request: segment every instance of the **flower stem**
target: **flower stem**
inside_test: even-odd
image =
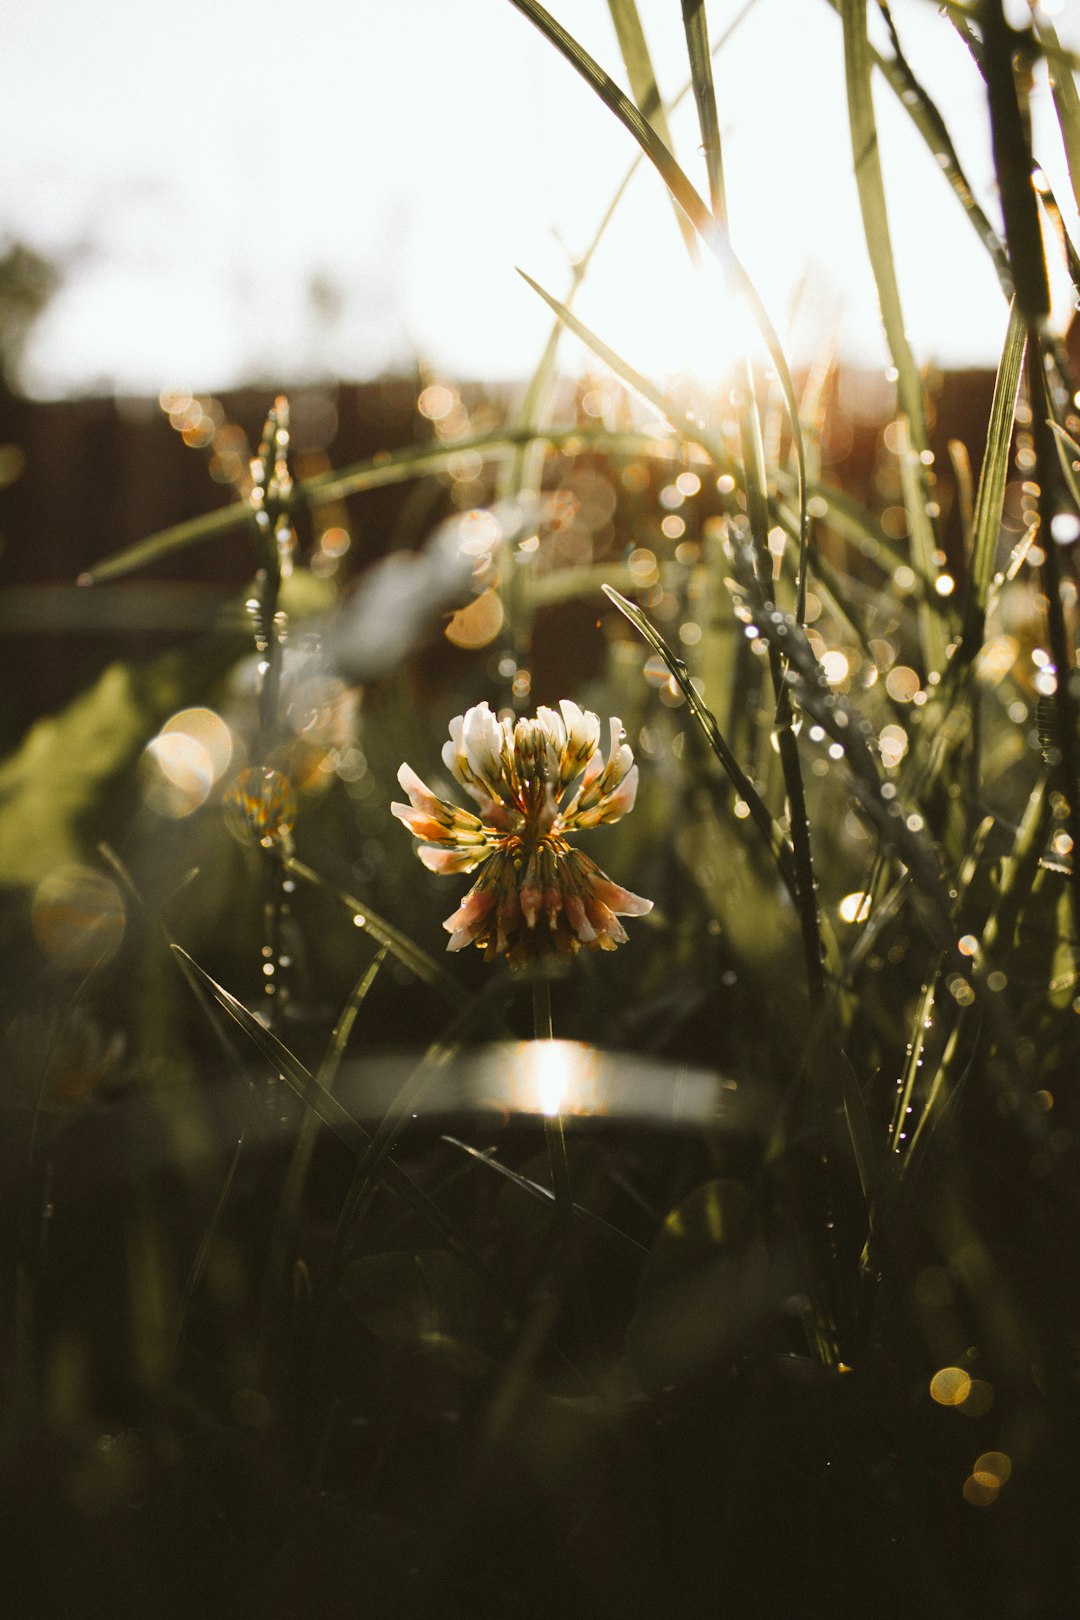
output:
[[[572,1222],[573,1201],[569,1166],[561,1111],[545,1115],[545,1131],[556,1211],[560,1225],[569,1226]],[[534,1039],[553,1040],[550,982],[546,976],[538,974],[533,981]]]
[[[533,980],[534,1038],[538,1040],[553,1039],[553,1031],[550,988],[550,980],[545,976],[539,973]]]

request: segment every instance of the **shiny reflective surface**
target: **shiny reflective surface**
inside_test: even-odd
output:
[[[602,1118],[681,1128],[710,1125],[756,1133],[765,1128],[769,1112],[767,1095],[717,1073],[625,1052],[604,1051],[584,1043],[562,1040],[493,1043],[464,1050],[440,1066],[433,1066],[411,1111],[419,1117],[486,1111],[544,1117]],[[414,1059],[391,1057],[344,1066],[337,1090],[351,1111],[363,1117],[380,1116],[394,1103],[423,1060],[419,1054]]]

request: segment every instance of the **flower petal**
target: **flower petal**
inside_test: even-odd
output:
[[[425,844],[417,849],[417,854],[422,863],[430,870],[440,875],[451,875],[471,872],[486,861],[492,852],[490,848],[482,848],[475,850]]]

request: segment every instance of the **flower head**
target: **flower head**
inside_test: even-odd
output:
[[[618,820],[633,807],[639,774],[617,718],[610,721],[610,742],[606,760],[600,746],[601,723],[597,715],[563,699],[557,711],[541,706],[532,719],[498,719],[484,702],[451,721],[442,760],[479,809],[478,815],[437,798],[406,763],[397,776],[410,802],[391,809],[419,841],[418,856],[431,871],[449,874],[482,870],[457,911],[445,921],[451,951],[476,943],[488,959],[505,954],[514,966],[552,952],[570,956],[580,948],[612,950],[627,937],[618,917],[649,913],[653,903],[617,886],[589,858],[567,841],[567,834]]]

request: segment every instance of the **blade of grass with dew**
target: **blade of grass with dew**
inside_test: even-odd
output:
[[[322,1122],[315,1111],[307,1110],[303,1116],[284,1182],[275,1238],[272,1247],[274,1258],[268,1271],[271,1277],[281,1276],[287,1250],[298,1227],[302,1197]],[[338,1068],[360,1011],[388,954],[389,946],[383,943],[378,949],[353,988],[339,1016],[315,1075],[316,1083],[331,1094]]]
[[[281,863],[285,871],[318,889],[334,899],[352,914],[354,925],[360,928],[379,944],[384,946],[419,979],[437,991],[453,1006],[459,1005],[462,992],[459,984],[437,961],[407,936],[372,910],[368,905],[344,891],[294,856],[286,856]]]
[[[1020,86],[1014,65],[1015,35],[1004,14],[1002,0],[989,0],[980,8],[979,17],[982,40],[982,64],[986,85],[994,168],[1016,301],[1032,333],[1043,328],[1050,311],[1049,283],[1036,192],[1032,184],[1033,164],[1026,90]]]
[[[714,717],[693,685],[686,666],[642,612],[612,587],[604,584],[604,593],[661,657],[684,697],[709,746],[749,809],[751,817],[776,860],[780,874],[793,901],[797,903],[796,883],[790,843],[725,741]]]
[[[544,301],[571,332],[620,377],[623,382],[671,423],[674,432],[702,448],[720,470],[741,478],[739,466],[714,436],[688,412],[628,363],[565,306],[519,267],[518,274]]]
[[[790,688],[785,679],[783,653],[770,643],[769,662],[776,706],[775,730],[788,810],[793,894],[802,940],[807,986],[812,1004],[820,1005],[825,991],[824,962],[826,953],[816,895],[804,782],[796,737]],[[707,45],[704,0],[683,0],[683,19],[708,179],[711,210],[717,237],[728,251],[720,258],[727,283],[737,288],[729,236],[720,136],[711,58]],[[769,500],[761,424],[751,362],[748,352],[738,361],[738,412],[748,518],[754,549],[762,577],[772,566],[768,547]],[[787,397],[796,451],[798,479],[798,557],[795,586],[795,617],[798,624],[804,623],[808,570],[807,471],[800,416],[792,388]],[[815,1073],[815,1099],[823,1102],[821,1065],[824,1049],[815,1037],[810,1043],[808,1061]],[[826,1175],[825,1196],[830,1208],[833,1203],[826,1151],[824,1161]]]
[[[563,330],[563,322],[557,319],[550,333],[543,352],[514,416],[514,425],[524,430],[537,428],[541,413],[541,403],[549,390],[555,367],[559,339]],[[588,246],[573,267],[571,285],[565,300],[566,307],[571,308],[577,292],[628,188],[644,157],[640,150],[627,169],[608,206]],[[498,487],[499,499],[511,498],[530,477],[525,460],[536,447],[527,445],[517,449]],[[758,0],[744,0],[744,4],[710,48],[716,55],[734,34]],[[667,110],[674,111],[693,87],[688,79],[665,110],[663,126],[657,126],[661,131],[665,128]],[[537,439],[537,446],[547,442]]]
[[[975,488],[970,456],[966,445],[960,439],[949,439],[947,447],[956,490],[963,554],[969,562],[974,550]]]
[[[925,1064],[926,1031],[932,1028],[934,1010],[939,1001],[945,963],[940,958],[922,990],[912,1024],[913,1032],[901,1078],[889,1133],[891,1154],[898,1157],[905,1152],[901,1145],[908,1137],[902,1128],[915,1107],[915,1091],[920,1079],[930,1087],[923,1109],[927,1108],[941,1084],[948,1060],[942,1057],[933,1077],[918,1074]],[[958,874],[957,893],[952,912],[954,921],[962,915],[966,899],[994,824],[992,817],[984,817],[975,832],[970,848]],[[941,1017],[957,1020],[960,1014],[954,1006],[947,1007]]]
[[[671,424],[674,436],[696,445],[708,455],[720,471],[734,478],[739,486],[745,486],[743,470],[718,439],[700,421],[636,369],[564,305],[521,269],[517,272],[549,306],[565,326],[633,391]],[[825,502],[829,526],[860,549],[870,560],[879,560],[882,553],[897,565],[907,562],[903,550],[889,538],[860,503],[831,484],[808,483],[807,493]],[[799,541],[799,518],[779,504],[770,501],[770,513],[794,540]],[[633,447],[646,454],[657,446],[655,435],[626,436],[626,448]],[[799,484],[777,469],[777,484],[797,496]],[[541,434],[547,442],[555,442],[555,435]],[[570,432],[564,436],[572,444],[576,436]],[[591,446],[591,437],[583,441]]]
[[[857,805],[913,879],[912,898],[915,911],[929,937],[945,957],[948,970],[974,986],[998,1050],[1001,1086],[1007,1086],[1012,1107],[1024,1108],[1020,1085],[1021,1067],[1017,1050],[1018,1034],[1013,1017],[989,985],[982,967],[959,951],[952,916],[953,899],[936,846],[924,830],[921,816],[911,816],[896,799],[882,798],[879,770],[869,742],[870,724],[850,708],[843,696],[829,690],[807,636],[792,618],[759,601],[753,558],[741,555],[737,536],[734,555],[741,578],[730,585],[747,599],[763,634],[782,641],[788,658],[788,670],[802,708],[841,747],[850,775],[850,786]]]
[[[816,893],[809,822],[790,691],[784,676],[782,654],[770,646],[770,669],[776,705],[775,732],[787,805],[798,912],[809,995],[816,1002],[824,995],[823,965],[826,954]],[[709,185],[710,203],[715,224],[727,240],[728,223],[718,113],[706,28],[704,0],[683,0],[683,19]],[[750,526],[762,570],[772,567],[768,546],[769,501],[762,432],[750,355],[743,353],[738,364],[740,380],[740,430]],[[805,621],[809,534],[806,501],[807,471],[800,416],[796,406],[792,430],[799,435],[799,545],[795,584],[795,618],[800,625]]]
[[[1047,58],[1051,91],[1060,131],[1075,203],[1080,210],[1080,99],[1070,63],[1062,61],[1060,43],[1052,23],[1041,10],[1033,13],[1034,26],[1040,42],[1054,53]]]
[[[917,575],[924,586],[916,601],[916,613],[922,647],[930,650],[927,671],[943,675],[952,638],[948,597],[937,593],[938,571],[933,559],[938,544],[928,509],[929,491],[925,479],[926,467],[913,442],[908,417],[902,412],[896,420],[897,438],[896,456],[899,466],[902,496],[912,554],[918,565]],[[928,572],[918,559],[930,559],[932,565]]]
[[[245,1101],[235,1139],[177,1303],[172,1338],[172,1364],[174,1371],[179,1361],[192,1300],[202,1280],[239,1167],[254,1113],[255,1088],[213,999],[201,984],[189,980],[197,1001],[228,1061],[245,1085]],[[98,844],[98,852],[116,874],[120,882],[144,915],[153,920],[166,945],[172,950],[174,942],[160,914],[152,911],[120,856],[105,842]],[[189,872],[179,887],[186,887],[192,876]],[[170,1124],[173,1119],[173,1111],[169,1110]]]
[[[295,484],[290,509],[337,500],[346,496],[393,485],[446,470],[458,454],[476,452],[494,459],[506,458],[539,438],[556,447],[576,440],[601,450],[624,437],[604,429],[574,428],[540,433],[530,428],[497,430],[447,445],[416,444],[391,452],[383,452],[345,469],[321,473]],[[187,547],[243,528],[250,520],[250,509],[245,503],[238,503],[160,531],[101,560],[79,577],[85,585],[104,583],[157,562]]]
[[[997,371],[973,521],[973,541],[968,567],[968,582],[964,616],[965,625],[960,658],[969,663],[981,645],[987,603],[994,574],[1009,467],[1009,456],[1026,341],[1026,326],[1015,300],[1011,307],[1005,339]]]
[[[1063,477],[1075,506],[1080,510],[1080,482],[1077,478],[1077,465],[1080,461],[1080,445],[1059,422],[1052,421],[1049,425],[1056,439],[1059,462]]]
[[[469,999],[429,1047],[402,1087],[373,1134],[368,1148],[360,1162],[346,1202],[347,1209],[355,1208],[379,1173],[395,1142],[407,1124],[426,1089],[456,1053],[459,1042],[493,1006],[506,1002],[515,994],[517,988],[512,980],[503,977],[490,979],[484,989]]]
[[[499,1174],[530,1196],[549,1205],[554,1205],[554,1194],[552,1190],[516,1172],[494,1157],[494,1151],[484,1152],[450,1135],[443,1134],[442,1140],[455,1147]],[[596,1236],[605,1246],[639,1260],[650,1251],[617,1227],[575,1202],[571,1208],[574,1218]]]
[[[871,62],[881,73],[930,151],[992,261],[1005,297],[1012,297],[1012,281],[1004,244],[976,199],[944,120],[938,108],[912,70],[901,47],[889,8],[879,0],[879,7],[886,19],[894,52],[893,58],[883,55],[870,44],[869,53]],[[841,0],[828,0],[839,15]]]
[[[1002,861],[1002,871],[991,910],[983,926],[979,947],[979,958],[989,963],[1002,961],[1031,890],[1050,817],[1049,791],[1045,779],[1031,795],[1009,853]],[[901,1168],[902,1178],[911,1177],[913,1163],[929,1144],[939,1124],[941,1114],[952,1098],[952,1092],[945,1089],[956,1051],[947,1050],[932,1085],[928,1098]]]
[[[841,0],[847,94],[854,166],[866,243],[877,291],[885,335],[897,375],[897,389],[901,413],[906,417],[913,451],[918,459],[929,448],[922,383],[907,337],[896,277],[872,97],[870,53],[867,33],[866,0]],[[925,510],[929,497],[925,477],[920,472],[913,510],[909,512],[909,527],[918,549],[913,551],[916,570],[931,594],[936,571],[933,544],[927,545],[926,535],[934,533]],[[945,670],[946,634],[928,599],[919,609],[921,650],[929,672]]]
[[[1035,456],[1033,476],[1039,487],[1038,509],[1045,539],[1041,572],[1048,646],[1056,678],[1050,701],[1054,717],[1056,760],[1053,769],[1055,782],[1065,799],[1065,825],[1073,851],[1080,851],[1080,702],[1076,691],[1077,659],[1074,627],[1066,621],[1066,593],[1072,585],[1062,577],[1063,548],[1051,536],[1054,475],[1059,460],[1058,439],[1049,431],[1054,412],[1050,400],[1052,392],[1046,370],[1043,346],[1034,328],[1030,333],[1026,357],[1027,389],[1031,410],[1031,433]],[[1071,912],[1075,951],[1080,952],[1080,859],[1074,858],[1068,880],[1068,902]]]
[[[806,510],[805,454],[794,385],[783,347],[761,298],[733,248],[726,232],[722,230],[676,160],[633,104],[582,46],[535,0],[509,0],[546,37],[599,96],[639,144],[721,268],[743,298],[775,368],[790,419],[797,478],[797,506],[799,514],[800,557],[805,558]]]
[[[518,273],[552,309],[575,336],[618,375],[624,383],[671,422],[674,431],[704,451],[719,469],[746,486],[748,481],[745,472],[711,433],[688,412],[633,367],[567,308],[519,268]],[[778,512],[784,518],[788,532],[799,538],[798,521]],[[867,525],[860,523],[858,514],[849,512],[852,524],[860,533],[868,532]],[[876,543],[877,537],[871,529],[871,537]]]
[[[691,75],[706,165],[711,209],[717,223],[727,229],[726,196],[719,128],[712,69],[712,55],[709,47],[704,0],[682,0],[683,21],[691,69]]]
[[[360,1161],[372,1143],[369,1134],[271,1031],[259,1022],[249,1010],[207,974],[178,944],[171,947],[189,981],[197,983],[210,993],[258,1049],[274,1073],[286,1081],[301,1099]],[[476,1274],[498,1291],[487,1267],[452,1222],[394,1160],[388,1157],[381,1166],[381,1180],[416,1214],[425,1221]]]
[[[608,0],[608,7],[633,97],[642,115],[656,131],[659,138],[669,150],[675,150],[640,17],[634,0]],[[696,237],[688,221],[673,199],[672,203],[683,241],[691,256],[696,251]]]

